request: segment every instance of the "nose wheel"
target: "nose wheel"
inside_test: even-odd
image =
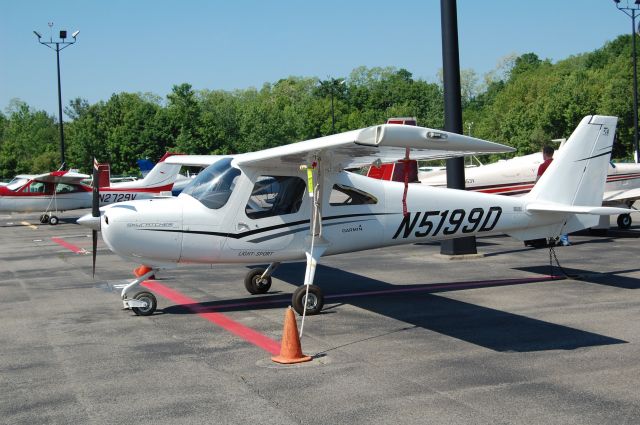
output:
[[[306,315],[316,315],[320,313],[324,305],[324,296],[321,289],[317,286],[312,284],[310,285],[305,285],[298,287],[294,292],[292,296],[292,307],[299,315],[303,315],[305,302],[306,302]],[[307,294],[307,286],[308,286],[308,297]]]
[[[137,315],[142,316],[148,316],[152,315],[155,311],[157,307],[157,299],[152,293],[148,292],[140,292],[133,297],[133,299],[128,301],[129,307],[130,305],[132,311]]]

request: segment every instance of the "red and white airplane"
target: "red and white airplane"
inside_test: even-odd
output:
[[[542,153],[535,153],[482,166],[465,169],[465,185],[467,190],[493,194],[512,195],[522,195],[531,191],[535,184],[538,167],[543,162]],[[603,206],[631,208],[634,202],[640,198],[640,164],[630,163],[610,163],[607,172],[607,177],[603,197]],[[424,185],[446,187],[446,172],[440,171],[432,172],[418,172],[418,180]],[[625,229],[630,227],[632,222],[630,214],[620,214],[616,220],[619,227]]]
[[[40,222],[55,225],[59,222],[57,214],[63,211],[76,209],[89,208],[92,204],[92,187],[82,182],[92,176],[71,171],[56,171],[32,176],[25,181],[21,180],[6,186],[0,186],[0,212],[25,212],[44,211],[40,218]],[[109,166],[105,164],[100,164],[100,182],[106,182],[100,186],[100,206],[119,202],[150,198],[165,192],[170,193],[182,165],[165,161],[174,154],[167,153],[143,179],[129,182],[110,183]]]

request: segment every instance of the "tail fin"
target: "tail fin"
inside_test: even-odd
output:
[[[153,169],[154,165],[154,164],[151,160],[147,159],[139,159],[136,161],[141,172],[143,178]]]
[[[163,190],[171,190],[172,185],[176,180],[178,174],[182,166],[178,164],[167,164],[164,160],[168,157],[175,154],[166,153],[160,160],[146,175],[143,179],[136,182],[136,187],[145,188],[163,188]],[[164,186],[168,186],[168,188],[164,188]]]
[[[617,117],[603,116],[594,115],[585,117],[563,146],[557,153],[553,161],[529,194],[525,196],[531,200],[568,205],[589,206],[601,206],[604,192],[604,186],[611,154],[617,122]]]

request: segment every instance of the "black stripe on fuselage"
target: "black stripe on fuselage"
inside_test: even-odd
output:
[[[224,237],[239,239],[249,236],[275,230],[302,225],[307,225],[307,226],[299,229],[286,231],[274,237],[283,236],[287,234],[294,233],[308,229],[310,221],[308,218],[307,220],[303,220],[271,226],[264,228],[251,230],[239,233],[231,233],[189,230],[159,229],[139,229],[145,231],[166,232],[173,233],[196,234]],[[324,217],[322,222],[327,221],[357,217],[365,217],[401,214],[403,213],[367,213],[365,214],[348,214]],[[268,236],[270,237],[259,238],[251,240],[250,242],[256,242],[268,239],[274,236]],[[337,224],[344,224],[342,223],[334,223]],[[346,222],[347,223],[351,223],[351,221]]]

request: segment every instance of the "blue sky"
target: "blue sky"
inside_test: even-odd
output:
[[[0,110],[4,111],[12,98],[19,98],[33,107],[57,114],[55,52],[39,44],[32,31],[36,30],[48,39],[48,22],[54,21],[54,35],[61,29],[80,31],[77,44],[61,52],[63,103],[78,96],[93,102],[107,99],[115,92],[151,92],[164,97],[174,84],[189,82],[196,89],[243,89],[290,76],[345,77],[357,66],[392,66],[409,70],[417,78],[434,81],[441,65],[440,0],[409,0],[394,2],[374,0],[358,1],[325,0],[321,2],[284,0],[261,1],[131,0],[95,0],[17,1],[4,1],[0,8]],[[493,0],[457,0],[461,67],[473,69],[480,75],[492,70],[500,59],[509,54],[532,52],[554,61],[597,48],[621,34],[631,32],[631,19],[616,9],[612,0],[547,0],[525,1]]]

